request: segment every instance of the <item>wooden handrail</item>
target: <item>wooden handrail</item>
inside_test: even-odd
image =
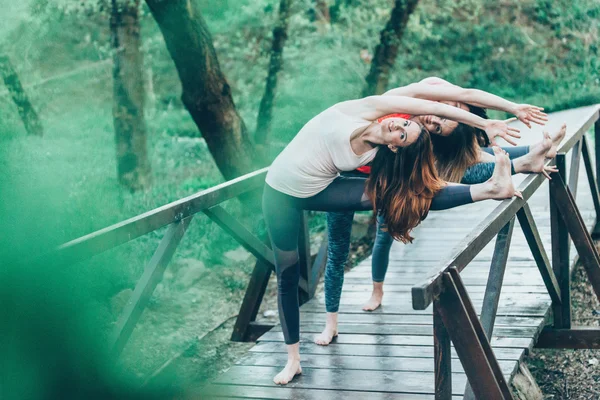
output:
[[[162,206],[155,209],[68,242],[58,247],[51,256],[53,260],[61,262],[74,262],[101,253],[172,223],[179,221],[230,199],[259,188],[263,185],[268,168],[264,168],[245,175]]]

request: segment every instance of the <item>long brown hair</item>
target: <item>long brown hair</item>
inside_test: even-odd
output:
[[[431,139],[433,146],[433,150],[439,175],[444,180],[450,182],[460,182],[467,168],[477,163],[479,159],[480,146],[489,146],[489,139],[484,131],[461,123],[460,122],[453,132],[449,136],[432,135]],[[485,109],[469,105],[469,111],[483,118],[487,119],[487,115]]]
[[[413,238],[409,233],[427,216],[434,194],[444,186],[444,182],[439,178],[435,165],[430,133],[423,128],[421,133],[415,142],[406,147],[399,147],[397,153],[392,152],[387,146],[381,146],[371,164],[371,173],[366,184],[366,192],[373,204],[375,212],[381,213],[384,217],[388,233],[395,239],[405,243],[412,242]]]

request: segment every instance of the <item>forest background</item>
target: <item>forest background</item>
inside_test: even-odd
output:
[[[429,76],[438,76],[464,87],[480,88],[518,102],[540,105],[550,112],[600,102],[599,48],[600,6],[595,0],[423,0],[419,1],[365,0],[174,0],[194,11],[189,16],[205,21],[203,38],[214,47],[222,75],[210,75],[212,79],[227,79],[233,108],[244,125],[222,135],[246,132],[234,150],[210,148],[208,129],[219,133],[227,123],[213,128],[194,120],[180,96],[187,83],[177,72],[182,62],[193,75],[201,56],[174,60],[149,4],[162,1],[110,0],[0,0],[4,23],[0,27],[0,55],[16,73],[38,121],[26,129],[9,87],[0,84],[0,194],[1,248],[9,260],[40,253],[59,244],[213,186],[243,172],[269,164],[308,119],[336,102],[414,82]],[[253,263],[236,242],[203,216],[195,218],[126,349],[121,364],[144,381],[169,358],[190,347],[190,343],[237,312]],[[164,232],[160,230],[59,273],[40,273],[55,296],[72,297],[85,306],[86,321],[100,344],[107,335]],[[144,148],[134,177],[123,175],[119,135],[128,130],[114,125],[115,92],[113,83],[115,57],[114,4],[126,18],[125,10],[135,10],[134,30],[139,33],[140,74],[132,74],[141,89]],[[369,85],[382,32],[399,3],[406,3],[399,23],[402,28],[392,43],[398,46],[398,56],[386,61],[389,67],[380,86]],[[288,4],[281,67],[273,93],[273,108],[266,127],[258,115],[265,92],[273,50],[273,31],[281,22],[283,4]],[[245,346],[223,340],[201,348],[194,379],[200,382],[228,365]],[[233,200],[226,207],[262,232],[260,219]],[[317,216],[310,223],[315,232],[322,230],[322,218]],[[244,166],[226,164],[250,158],[252,163]]]

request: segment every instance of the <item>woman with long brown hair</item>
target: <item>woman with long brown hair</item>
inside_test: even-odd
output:
[[[448,182],[459,182],[471,184],[484,182],[490,178],[494,170],[494,163],[489,163],[491,148],[480,149],[490,143],[484,132],[468,125],[445,120],[436,116],[426,115],[415,117],[408,115],[406,117],[425,122],[429,130],[438,133],[431,135],[436,167],[441,178]],[[325,273],[325,299],[327,315],[325,329],[315,337],[316,344],[327,345],[337,334],[337,315],[343,282],[344,267],[348,256],[351,229],[354,212],[350,211],[327,212],[327,220],[329,241],[327,266]],[[522,122],[529,127],[534,123],[543,124],[546,120],[546,116],[541,109],[525,105],[519,105],[481,91],[460,88],[438,78],[427,78],[419,83],[392,90],[386,94],[401,94],[424,97],[433,100],[443,98],[448,100],[447,92],[459,99],[467,99],[476,104],[515,113]],[[553,171],[553,167],[545,167],[545,157],[554,157],[557,146],[564,136],[565,131],[564,126],[552,139],[546,138],[532,146],[524,146],[505,148],[511,157],[511,172],[540,172],[546,174]],[[371,311],[379,307],[383,296],[383,283],[389,259],[389,251],[394,240],[385,227],[384,214],[379,212],[377,218],[377,232],[372,255],[372,271],[373,293],[362,310]],[[455,101],[445,101],[445,103],[473,113],[481,117],[487,118],[485,110],[477,106]],[[385,152],[379,152],[377,157],[384,158]],[[368,173],[368,167],[362,167],[360,171]],[[390,189],[388,196],[393,195]],[[393,168],[393,164],[386,167]],[[384,204],[390,201],[385,199]]]
[[[388,228],[392,234],[408,241],[410,232],[430,209],[444,209],[486,199],[504,199],[520,194],[514,190],[510,176],[510,159],[499,147],[494,149],[496,165],[493,177],[485,183],[470,186],[447,184],[437,175],[429,133],[420,123],[404,118],[391,118],[378,122],[378,118],[394,113],[403,112],[412,115],[434,115],[474,126],[485,131],[490,139],[500,136],[507,138],[518,137],[518,130],[507,125],[508,121],[486,120],[463,110],[445,104],[400,96],[371,96],[366,98],[339,103],[327,109],[308,122],[275,160],[268,171],[263,198],[263,211],[274,254],[278,284],[278,303],[280,320],[288,353],[288,361],[285,367],[274,379],[274,383],[285,384],[300,372],[298,287],[300,276],[297,245],[302,210],[333,211],[371,210],[374,204],[385,207],[390,216]],[[405,169],[381,168],[370,177],[374,181],[366,192],[366,177],[351,178],[341,177],[340,172],[353,170],[372,161],[382,148],[397,160],[393,163]],[[386,197],[384,182],[403,186],[407,199],[393,199],[391,205],[383,205],[380,200]]]

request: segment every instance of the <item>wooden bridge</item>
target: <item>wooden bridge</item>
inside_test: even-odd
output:
[[[600,136],[599,105],[550,114],[549,128],[556,129],[566,121],[568,130],[555,161],[561,171],[548,183],[541,175],[515,176],[515,181],[525,197],[501,202],[486,201],[430,215],[416,230],[414,245],[393,245],[383,304],[376,312],[361,312],[361,304],[368,299],[371,286],[369,258],[346,275],[339,317],[339,337],[327,348],[312,343],[313,336],[323,329],[325,318],[324,298],[314,295],[325,262],[326,242],[311,262],[308,230],[304,227],[300,243],[302,272],[301,287],[301,347],[303,374],[285,387],[274,386],[272,378],[286,363],[286,351],[280,328],[254,322],[273,266],[272,250],[219,206],[221,202],[262,187],[266,170],[261,170],[62,245],[55,255],[57,261],[72,261],[91,256],[169,224],[169,229],[137,285],[116,327],[113,342],[114,355],[119,355],[194,214],[202,212],[218,223],[258,259],[231,339],[246,340],[260,336],[255,346],[238,363],[205,387],[207,395],[218,398],[286,399],[454,399],[458,398],[513,399],[509,386],[524,356],[532,347],[577,348],[600,348],[600,329],[571,327],[570,306],[570,268],[578,258],[586,269],[596,295],[600,297],[600,258],[588,232],[594,232],[600,211],[597,180],[600,169],[593,170],[590,143],[584,133],[596,122],[596,137]],[[533,132],[523,129],[524,144],[541,140],[541,128]],[[600,154],[600,143],[595,143],[595,154]]]

